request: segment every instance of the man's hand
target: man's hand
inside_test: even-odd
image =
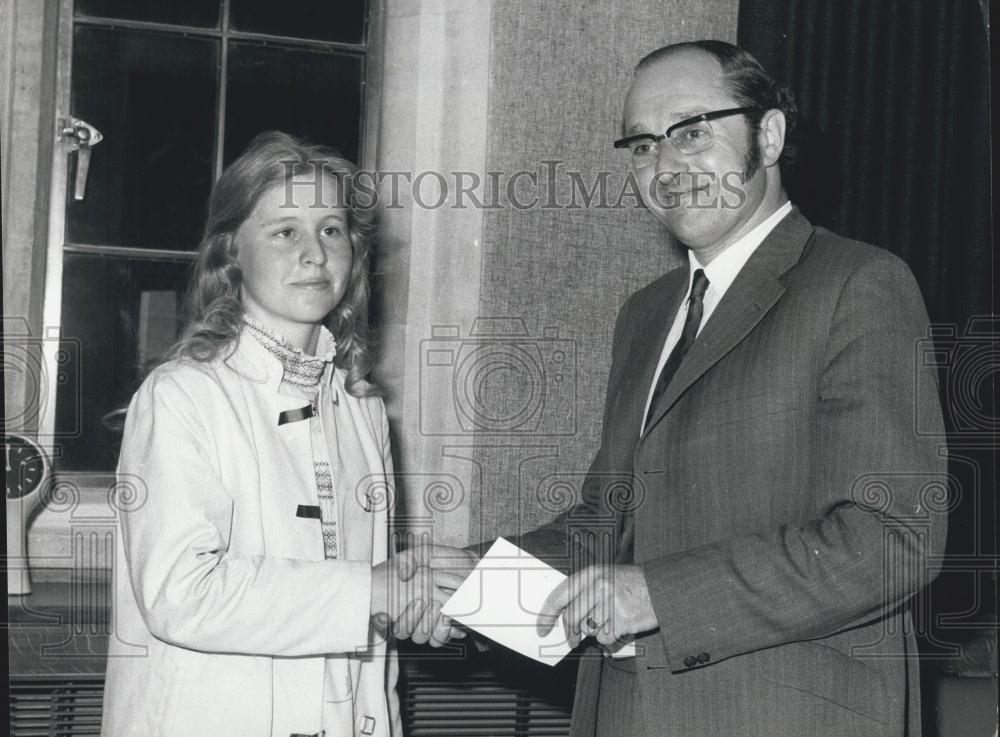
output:
[[[428,642],[434,647],[441,646],[451,639],[464,637],[465,633],[452,626],[452,621],[440,613],[441,607],[451,595],[436,584],[434,572],[428,567],[420,564],[414,556],[403,553],[374,567],[372,575],[372,596],[370,611],[377,626],[386,631],[391,630],[398,637],[411,637],[418,645]],[[441,581],[446,584],[455,582],[446,578]]]
[[[434,586],[446,594],[443,602],[429,606],[417,606],[421,602],[416,602],[405,610],[400,617],[394,620],[392,630],[397,638],[411,638],[416,642],[420,643],[425,632],[433,633],[429,640],[432,646],[439,646],[454,638],[464,638],[466,633],[451,624],[451,620],[440,613],[440,607],[465,580],[478,563],[478,557],[470,551],[449,546],[423,543],[399,553],[396,557],[405,570],[431,569]]]
[[[574,649],[584,637],[595,636],[600,645],[609,646],[630,636],[655,629],[659,623],[652,607],[645,577],[640,567],[635,565],[589,566],[575,573],[563,582],[549,595],[538,617],[538,631],[540,636],[546,636],[551,631],[561,614],[568,644]]]

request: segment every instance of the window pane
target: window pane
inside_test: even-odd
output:
[[[219,22],[221,0],[75,0],[75,14],[121,19],[166,23],[202,27],[217,27]]]
[[[232,0],[230,12],[230,26],[234,30],[347,43],[363,43],[366,11],[366,0],[339,0],[335,2],[318,2],[314,0]]]
[[[186,285],[191,263],[105,257],[67,253],[64,261],[62,319],[64,358],[61,362],[56,402],[56,431],[61,450],[56,462],[59,469],[79,471],[109,471],[115,469],[121,436],[102,420],[109,412],[124,408],[141,381],[141,367],[150,365],[170,346],[178,334],[180,299]]]
[[[360,143],[360,123],[363,65],[361,57],[352,55],[232,42],[230,49],[226,111],[225,158],[226,164],[238,156],[256,134],[266,130],[279,130],[306,138],[312,142],[332,146],[356,164]]]
[[[73,114],[100,129],[105,138],[93,148],[84,202],[74,202],[70,192],[67,210],[67,238],[70,242],[186,250],[196,249],[212,182],[218,41],[162,34],[81,26],[75,29],[72,95]]]

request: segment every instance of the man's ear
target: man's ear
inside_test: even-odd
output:
[[[761,147],[762,163],[766,166],[772,166],[778,162],[784,147],[785,140],[786,122],[784,114],[781,110],[771,109],[764,114],[760,122],[759,141]]]

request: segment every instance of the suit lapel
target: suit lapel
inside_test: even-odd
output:
[[[638,442],[644,415],[645,405],[665,341],[685,294],[689,275],[689,268],[685,265],[666,274],[653,292],[650,304],[636,305],[635,326],[631,332],[628,345],[623,347],[624,359],[616,371],[619,377],[611,385],[615,394],[607,398],[610,405],[606,414],[608,425],[604,429],[604,445],[612,469],[631,467],[630,460]],[[615,513],[616,539],[615,563],[628,563],[632,562],[634,523],[633,513]]]
[[[616,405],[611,415],[617,418],[615,434],[617,442],[623,442],[631,449],[639,437],[646,402],[663,346],[686,291],[689,269],[685,266],[668,273],[657,291],[652,305],[647,307],[640,305],[637,325],[624,355],[628,356],[614,399]]]
[[[800,259],[803,250],[812,233],[812,225],[794,208],[765,239],[744,266],[707,322],[655,408],[648,424],[649,429],[659,422],[685,391],[747,336],[785,292],[780,277]]]

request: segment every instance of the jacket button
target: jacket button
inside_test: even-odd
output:
[[[703,652],[697,655],[697,662],[701,664],[707,664],[710,660],[710,656],[707,652]]]
[[[694,656],[687,656],[684,660],[684,666],[688,668],[692,668],[698,664],[698,659]]]

